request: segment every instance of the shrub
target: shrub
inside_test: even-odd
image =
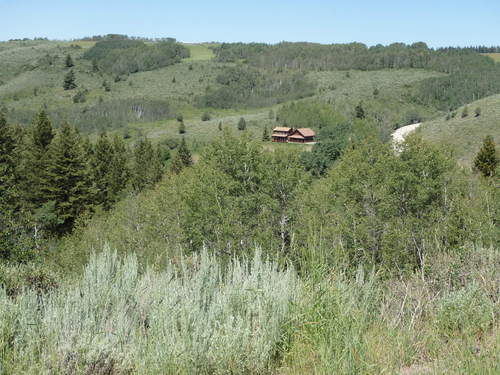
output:
[[[208,121],[212,118],[211,117],[210,113],[206,112],[204,112],[201,117],[201,120],[204,121]]]
[[[205,251],[192,259],[181,259],[177,266],[171,263],[160,273],[149,270],[140,275],[136,256],[129,256],[123,261],[114,253],[108,250],[91,258],[80,281],[40,297],[28,291],[10,300],[4,288],[0,288],[0,352],[4,367],[13,373],[47,372],[62,373],[124,373],[133,371],[139,373],[263,373],[269,368],[282,340],[291,305],[299,299],[300,284],[293,270],[280,271],[276,264],[261,259],[258,250],[252,260],[233,260],[224,268]]]
[[[457,332],[465,335],[473,335],[486,330],[494,320],[494,314],[495,308],[493,303],[480,289],[477,284],[473,283],[467,287],[457,291],[451,292],[440,300],[437,309],[435,318],[436,324],[441,333],[448,337],[455,336]]]

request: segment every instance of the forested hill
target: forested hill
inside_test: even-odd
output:
[[[242,60],[252,66],[274,69],[322,70],[369,70],[415,68],[427,69],[447,73],[446,77],[424,81],[419,85],[416,95],[416,99],[428,105],[435,105],[443,109],[453,109],[470,101],[500,92],[500,66],[487,56],[483,56],[468,48],[451,48],[431,49],[424,43],[415,43],[411,45],[396,43],[386,46],[378,45],[371,47],[358,43],[325,45],[310,43],[294,43],[285,42],[274,45],[258,44],[226,43],[214,48],[218,61],[233,62]]]

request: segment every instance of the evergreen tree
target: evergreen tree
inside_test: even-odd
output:
[[[238,130],[242,131],[246,129],[246,122],[244,118],[242,117],[241,117],[238,122],[238,127],[237,125]]]
[[[92,179],[95,190],[95,203],[102,206],[106,211],[110,208],[114,199],[112,190],[111,189],[111,171],[114,155],[113,147],[106,134],[107,133],[101,133],[95,146],[93,156],[91,160],[91,165]]]
[[[158,148],[155,149],[147,138],[143,138],[136,145],[134,153],[133,174],[132,184],[135,191],[140,191],[145,188],[153,185],[160,180],[163,170],[162,156]]]
[[[188,148],[184,138],[183,138],[176,154],[173,160],[170,168],[173,173],[178,174],[186,167],[190,167],[193,163],[191,153]]]
[[[365,117],[365,112],[363,106],[362,108],[362,103],[359,103],[355,108],[355,117],[359,119],[364,119]]]
[[[179,134],[185,134],[186,131],[184,122],[182,121],[180,122],[179,123],[179,130],[178,128]]]
[[[262,140],[265,142],[269,141],[270,139],[267,127],[264,127],[263,131]]]
[[[64,90],[71,90],[76,88],[77,86],[76,82],[75,77],[74,71],[71,69],[65,76],[63,83],[63,86]]]
[[[17,195],[15,191],[17,189],[16,182],[17,157],[16,152],[16,141],[11,128],[7,123],[4,114],[0,111],[0,211],[4,211],[13,209]]]
[[[218,130],[221,131],[222,131],[222,121],[219,121],[218,126]]]
[[[468,106],[465,106],[463,109],[461,116],[463,118],[467,117],[469,114],[468,110]]]
[[[475,117],[479,117],[481,114],[481,108],[479,107],[478,106],[475,110]]]
[[[48,153],[50,161],[48,167],[49,184],[45,190],[47,201],[53,204],[53,212],[57,218],[57,225],[51,229],[58,233],[63,233],[72,229],[74,223],[77,218],[88,209],[92,200],[92,191],[90,178],[81,139],[77,131],[66,123],[61,126],[58,133],[49,147]]]
[[[74,64],[72,58],[70,54],[67,54],[65,62],[65,66],[68,68],[70,68],[74,66]]]
[[[21,189],[24,202],[29,208],[34,209],[39,207],[47,201],[43,193],[48,184],[47,168],[49,164],[48,149],[53,139],[54,135],[51,123],[45,111],[41,110],[36,117],[35,117],[22,160],[21,169]]]
[[[496,149],[495,143],[492,136],[489,135],[484,138],[483,144],[480,150],[475,158],[474,163],[475,168],[481,172],[485,177],[491,177],[495,175],[495,172],[499,162],[499,159],[497,154]]]
[[[110,92],[111,91],[111,87],[108,81],[104,80],[102,86],[106,92]]]
[[[113,139],[113,158],[111,167],[110,188],[114,202],[118,199],[119,194],[126,188],[130,178],[130,169],[128,163],[128,150],[123,140],[116,136]]]

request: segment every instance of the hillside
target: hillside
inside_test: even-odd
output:
[[[452,148],[459,163],[470,168],[474,157],[478,151],[485,136],[491,134],[494,138],[496,143],[500,144],[500,95],[495,95],[471,103],[467,105],[468,116],[462,117],[464,106],[453,112],[451,118],[445,117],[440,117],[431,121],[424,122],[419,130],[424,138],[434,143]],[[476,117],[475,112],[476,108],[481,108],[480,116]]]

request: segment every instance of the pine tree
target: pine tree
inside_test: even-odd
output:
[[[117,200],[120,193],[125,190],[128,184],[130,177],[130,169],[128,163],[128,151],[127,147],[122,139],[115,135],[113,139],[113,158],[111,168],[110,185],[113,201]]]
[[[65,76],[63,83],[63,86],[64,90],[71,90],[76,88],[77,86],[76,82],[75,77],[74,71],[71,69]]]
[[[57,217],[58,225],[52,229],[59,233],[63,233],[72,229],[75,220],[89,208],[92,201],[92,195],[91,182],[86,161],[81,139],[77,131],[66,123],[62,126],[53,141],[50,145],[48,153],[49,157],[48,173],[49,183],[44,192],[46,195],[47,201],[53,203],[54,209],[54,213]]]
[[[246,122],[244,118],[242,117],[241,117],[238,122],[238,127],[237,125],[238,130],[242,131],[246,129]]]
[[[262,141],[266,142],[270,140],[270,139],[267,127],[264,127],[262,138]]]
[[[10,210],[14,209],[17,193],[16,173],[17,169],[17,157],[16,152],[17,144],[11,128],[7,123],[4,113],[0,112],[0,211]]]
[[[72,58],[70,54],[67,54],[65,62],[65,66],[68,68],[70,68],[74,66],[74,64]]]
[[[468,110],[468,106],[465,106],[463,109],[461,116],[463,118],[467,117],[469,114]]]
[[[155,184],[160,179],[163,172],[163,164],[161,160],[162,158],[158,148],[154,148],[148,139],[144,138],[137,143],[134,153],[133,174],[132,184],[135,191],[140,191]]]
[[[218,130],[221,131],[222,131],[222,121],[219,121],[218,126]]]
[[[95,188],[95,203],[102,206],[106,211],[110,208],[114,198],[111,189],[111,171],[114,154],[113,146],[109,140],[106,133],[101,133],[97,142],[94,148],[94,152],[91,161],[92,180]]]
[[[474,163],[475,168],[481,172],[485,177],[491,177],[495,175],[495,172],[499,162],[499,159],[496,150],[495,143],[492,136],[489,135],[485,137],[482,147],[475,158]]]
[[[359,119],[364,119],[365,117],[365,112],[363,108],[361,103],[359,103],[355,108],[355,117]]]
[[[170,168],[173,173],[178,174],[186,167],[190,167],[193,163],[191,154],[188,148],[184,138],[183,138],[176,154],[171,164]]]
[[[45,111],[41,110],[35,118],[28,139],[21,165],[21,190],[24,203],[32,210],[38,208],[48,201],[43,192],[48,184],[48,179],[47,172],[49,161],[48,150],[54,136],[52,125]]]

